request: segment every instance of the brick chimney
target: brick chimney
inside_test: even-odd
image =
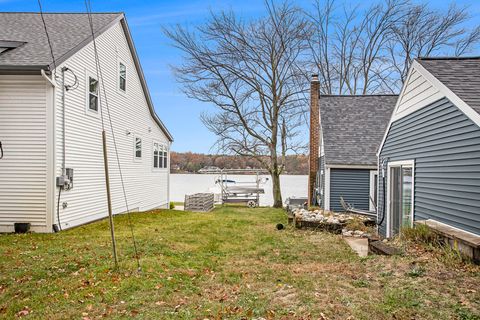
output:
[[[310,88],[310,138],[309,145],[310,143],[309,154],[309,170],[308,193],[308,204],[312,205],[314,201],[313,195],[316,182],[317,172],[319,169],[319,138],[320,134],[319,119],[319,102],[320,86],[318,78],[318,75],[312,75],[311,83]]]

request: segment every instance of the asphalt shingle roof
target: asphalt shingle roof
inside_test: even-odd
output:
[[[0,67],[9,68],[35,66],[46,66],[52,63],[51,55],[41,17],[39,13],[24,13],[0,12],[0,41],[18,41],[26,43],[16,48],[5,51],[0,54]],[[87,14],[77,13],[43,13],[52,45],[55,58],[59,59],[92,35]],[[92,15],[93,24],[95,33],[107,26],[117,18],[123,14],[119,13],[96,13]]]
[[[376,153],[387,127],[398,97],[397,95],[376,95],[354,96],[324,96],[320,95],[320,116],[323,133],[325,157],[326,164],[347,165],[377,165],[377,160]]]
[[[461,99],[471,107],[478,113],[480,113],[480,57],[463,57],[458,58],[421,58],[417,60],[422,66],[446,86]]]
[[[8,12],[0,12],[0,71],[34,70],[47,69],[53,63],[47,38],[40,13]],[[91,29],[87,13],[43,13],[44,18],[52,45],[55,58],[57,65],[91,41]],[[123,13],[92,13],[93,29],[96,37],[117,21],[122,21],[138,72],[151,115],[170,141],[174,140],[165,126],[155,113],[146,82],[125,19]],[[7,46],[8,50],[1,51],[2,45]],[[14,42],[24,43],[18,46]]]

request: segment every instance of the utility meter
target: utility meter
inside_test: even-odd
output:
[[[69,190],[73,188],[73,172],[74,172],[73,168],[66,168],[65,171],[66,172],[62,175],[57,177],[56,182],[57,187],[63,188],[65,190]]]

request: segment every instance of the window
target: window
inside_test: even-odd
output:
[[[124,63],[120,62],[119,63],[119,89],[124,92],[126,92],[126,67]]]
[[[142,139],[140,137],[136,136],[135,139],[135,159],[141,159],[142,155]]]
[[[159,168],[160,166],[159,145],[158,143],[154,143],[153,149],[153,153],[154,157],[153,158],[153,167],[155,168]]]
[[[167,147],[158,143],[154,142],[153,147],[153,167],[156,168],[167,168],[167,151],[168,151]]]
[[[163,165],[162,168],[167,168],[167,147],[165,146],[163,146],[162,160],[164,161],[162,161]]]
[[[378,172],[375,170],[370,170],[370,181],[369,202],[369,210],[371,211],[376,211],[377,201],[378,178]]]
[[[92,111],[98,112],[98,81],[94,78],[92,76],[88,76],[88,109]]]
[[[388,164],[387,181],[387,237],[390,237],[399,234],[404,227],[413,227],[414,193],[414,161],[396,161]]]

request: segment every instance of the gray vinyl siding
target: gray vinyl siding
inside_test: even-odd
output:
[[[351,204],[356,208],[365,210],[369,210],[369,200],[370,170],[366,169],[336,169],[332,168],[330,171],[330,210],[335,211],[343,211],[340,200],[341,196],[347,202]]]
[[[396,121],[392,124],[380,154],[380,162],[387,157],[389,162],[404,160],[414,160],[415,164],[414,191],[414,220],[432,219],[480,235],[480,128],[461,111],[447,99],[443,98]],[[384,215],[382,181],[380,176],[379,183],[379,220]],[[386,235],[386,217],[380,228],[381,235]]]

